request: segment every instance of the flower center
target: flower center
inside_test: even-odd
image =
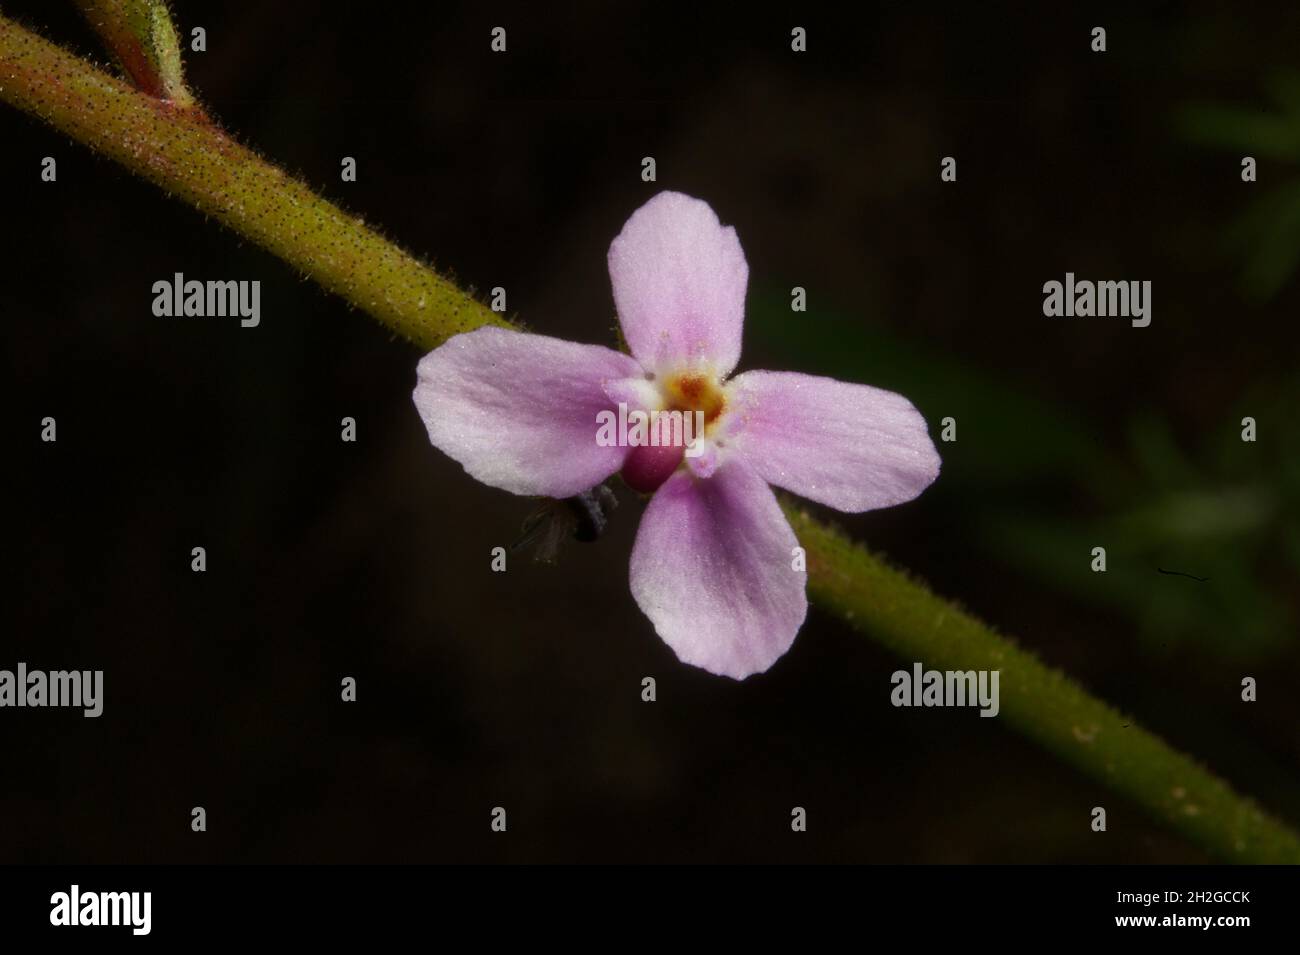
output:
[[[725,396],[716,379],[711,376],[687,373],[671,376],[664,381],[663,390],[667,410],[672,411],[692,412],[699,411],[703,413],[706,426],[711,424],[722,414],[726,404]]]
[[[693,435],[695,440],[703,439],[726,408],[725,395],[716,378],[710,375],[688,372],[667,376],[660,385],[665,411],[680,412],[694,423],[696,411],[703,415],[705,433]],[[683,463],[685,449],[680,446],[641,446],[632,449],[621,473],[627,485],[642,493],[651,493],[664,483]]]

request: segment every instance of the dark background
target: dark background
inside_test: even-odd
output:
[[[205,26],[208,51],[187,57],[192,88],[227,128],[470,287],[506,286],[511,310],[537,332],[610,345],[615,324],[604,253],[630,212],[663,187],[703,197],[738,231],[751,267],[744,368],[793,368],[891,387],[911,397],[931,421],[959,420],[938,484],[908,506],[839,520],[853,534],[1076,677],[1294,824],[1300,824],[1300,657],[1296,643],[1300,502],[1294,213],[1300,112],[1290,95],[1300,8],[1247,16],[1207,3],[1077,15],[1043,7],[676,8],[662,4],[435,4],[405,12],[398,6],[179,3],[180,27]],[[902,662],[815,608],[790,653],[765,674],[737,684],[679,664],[630,599],[626,565],[641,505],[627,492],[606,540],[568,547],[555,567],[514,559],[505,575],[489,572],[490,548],[512,542],[532,504],[477,484],[429,444],[410,398],[419,352],[272,258],[62,136],[7,108],[0,115],[3,281],[6,586],[0,667],[104,669],[105,711],[0,711],[0,861],[569,861],[1200,862],[1204,853],[976,711],[892,709],[889,676]],[[1043,317],[1041,284],[1070,270],[1081,278],[1152,280],[1153,323]],[[262,323],[153,317],[151,283],[180,271],[193,278],[262,280]],[[26,0],[4,12],[101,61],[97,39],[68,5]],[[1260,182],[1239,180],[1243,154],[1260,157]],[[808,288],[809,312],[789,313],[790,286]],[[1109,547],[1109,573],[1087,570],[1096,544]],[[808,28],[809,53],[790,53],[791,26]],[[507,27],[509,53],[489,52],[489,29]],[[1258,417],[1260,441],[1239,441],[1242,415]],[[358,182],[339,182],[340,157],[358,158]],[[342,415],[358,419],[358,443],[338,440]],[[58,418],[58,443],[40,443],[42,416]],[[958,182],[940,183],[939,159],[957,157]],[[509,810],[508,834],[488,831],[495,805]],[[809,832],[789,831],[793,805],[808,808]],[[1108,833],[1089,830],[1092,806],[1108,807]],[[1244,675],[1259,679],[1259,703],[1240,702]],[[359,702],[339,702],[342,677],[357,678]],[[208,832],[190,832],[190,807],[207,808]],[[1108,28],[1108,53],[1088,49],[1094,25]],[[189,571],[194,545],[208,548],[207,574]],[[45,155],[57,157],[58,182],[38,180]],[[639,700],[645,675],[658,679],[658,703]],[[640,181],[645,155],[657,158],[658,183]],[[1157,573],[1157,565],[1211,578],[1207,583]]]

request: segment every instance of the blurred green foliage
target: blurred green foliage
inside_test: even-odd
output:
[[[1150,412],[1128,421],[1120,448],[1113,448],[1078,406],[1062,407],[1032,396],[1002,372],[966,362],[951,351],[907,341],[842,313],[809,310],[793,322],[788,296],[772,290],[751,296],[747,322],[758,346],[782,353],[785,367],[879,386],[906,394],[926,416],[937,440],[941,418],[951,415],[958,421],[958,442],[940,446],[945,470],[933,494],[955,539],[967,542],[974,555],[990,554],[1064,598],[1127,617],[1148,652],[1156,654],[1191,648],[1227,660],[1261,659],[1285,648],[1297,629],[1296,581],[1300,560],[1300,376],[1260,384],[1207,427],[1204,445],[1185,451],[1166,420]],[[1093,573],[1088,556],[1095,545],[1107,548],[1107,573]],[[1241,421],[1248,413],[1261,423],[1256,443],[1243,442]],[[1159,568],[1209,578],[1205,582],[1159,574]]]
[[[1291,179],[1275,176],[1271,168],[1261,179],[1260,193],[1225,234],[1229,247],[1242,261],[1242,291],[1248,300],[1259,302],[1272,298],[1291,278],[1300,262],[1300,73],[1290,70],[1277,71],[1266,84],[1268,102],[1246,106],[1204,103],[1185,106],[1175,116],[1176,127],[1189,142],[1227,150],[1284,168],[1291,165]]]

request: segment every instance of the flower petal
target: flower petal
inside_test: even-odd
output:
[[[648,371],[683,364],[709,364],[720,377],[729,373],[739,361],[748,267],[734,228],[722,226],[707,202],[674,192],[661,192],[633,213],[609,249],[608,262],[614,297],[623,333],[632,353]]]
[[[630,583],[633,596],[658,633],[682,661],[737,680],[767,669],[789,648],[806,615],[806,572],[793,569],[796,539],[770,488],[739,459],[721,466],[711,479],[701,479],[682,471],[672,477],[655,494],[642,517],[631,559]]]
[[[488,327],[454,337],[421,359],[413,398],[434,445],[464,466],[468,473],[483,483],[518,494],[568,498],[592,487],[620,469],[629,449],[597,445],[597,413],[614,407],[605,390],[606,381],[642,374],[638,364],[629,356],[598,346],[578,344],[553,338]]]
[[[882,389],[797,373],[753,371],[741,374],[730,382],[728,396],[734,403],[734,444],[757,474],[775,486],[842,511],[858,512],[895,505],[915,498],[939,475],[940,457],[929,435],[925,419],[905,397]]]

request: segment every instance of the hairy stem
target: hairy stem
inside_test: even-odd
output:
[[[985,624],[811,516],[797,505],[786,503],[785,510],[807,555],[810,598],[823,610],[830,611],[908,661],[922,662],[930,670],[1000,670],[1000,711],[997,717],[1090,777],[1102,781],[1211,852],[1226,860],[1275,863],[1300,861],[1300,837],[1198,764],[1085,690],[1062,672],[1052,669]],[[1079,826],[1090,823],[1089,806],[1079,806]]]
[[[76,0],[87,20],[99,34],[130,81],[140,90],[156,98],[170,101],[179,108],[193,107],[193,100],[184,82],[180,43],[166,0]]]
[[[459,288],[224,133],[198,110],[183,109],[130,87],[0,16],[0,98],[34,115],[182,199],[260,245],[423,348],[431,348],[455,334],[487,324],[509,324]],[[786,509],[808,556],[809,590],[814,602],[903,657],[936,669],[996,669],[1001,671],[1001,719],[1084,773],[1107,784],[1210,851],[1226,859],[1247,862],[1300,862],[1300,837],[1192,761],[958,608],[793,506]]]
[[[0,98],[30,113],[182,199],[266,249],[418,345],[429,349],[454,334],[486,324],[507,324],[498,315],[421,262],[252,151],[236,142],[201,112],[142,93],[0,15]]]

